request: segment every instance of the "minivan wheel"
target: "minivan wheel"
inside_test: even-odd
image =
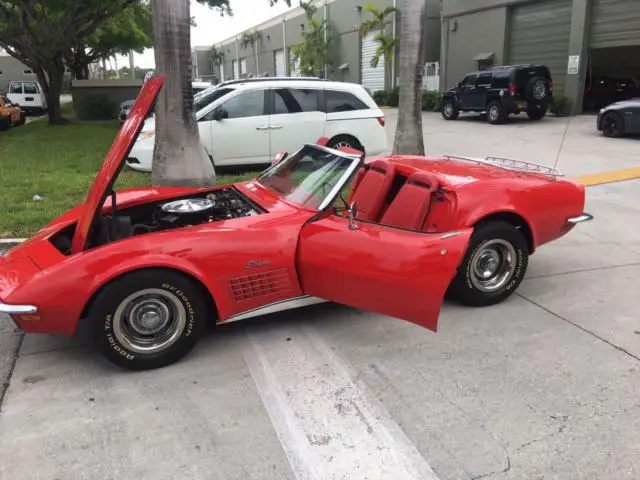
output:
[[[330,140],[327,145],[330,148],[337,149],[341,147],[352,148],[356,150],[360,151],[364,153],[364,148],[360,142],[356,138],[349,135],[338,135]]]
[[[459,115],[459,111],[453,102],[454,101],[449,99],[443,102],[442,111],[442,115],[445,120],[456,120]]]
[[[487,119],[490,124],[500,124],[505,122],[507,116],[503,105],[498,101],[493,101],[488,104],[487,110]]]

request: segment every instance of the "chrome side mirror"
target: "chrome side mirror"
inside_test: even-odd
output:
[[[352,202],[348,207],[349,229],[352,230],[357,230],[358,226],[355,222],[358,212],[358,207],[356,202]]]

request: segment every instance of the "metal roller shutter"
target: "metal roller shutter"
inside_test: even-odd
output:
[[[567,71],[570,29],[572,10],[572,0],[546,0],[546,1],[512,7],[509,35],[509,48],[508,63],[512,65],[517,64],[544,64],[550,69],[554,84],[554,91],[559,92],[564,91]]]
[[[238,68],[238,64],[237,60],[232,60],[232,64],[233,76],[234,79],[239,79],[240,77]]]
[[[240,62],[240,78],[247,74],[247,63],[246,59],[241,59]]]
[[[371,66],[371,60],[374,56],[378,45],[374,40],[374,38],[379,32],[370,32],[369,34],[362,38],[361,55],[361,82],[363,86],[368,88],[372,91],[383,90],[385,89],[385,77],[384,56],[380,57],[378,64],[375,68]]]
[[[275,73],[276,77],[286,77],[285,61],[284,50],[278,50],[274,52],[275,68]]]
[[[590,38],[590,47],[594,49],[597,48],[605,48],[640,45],[640,0],[594,0],[592,7],[592,18]]]

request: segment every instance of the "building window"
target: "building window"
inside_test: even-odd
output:
[[[23,69],[23,74],[26,75],[34,75],[34,73],[32,69],[25,69],[24,71]]]

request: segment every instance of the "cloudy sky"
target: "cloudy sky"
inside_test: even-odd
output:
[[[231,7],[234,13],[232,17],[221,17],[217,11],[198,4],[195,0],[191,0],[191,14],[195,17],[197,25],[191,29],[191,46],[210,46],[217,42],[289,10],[283,0],[279,0],[275,7],[269,7],[269,0],[231,0]],[[136,65],[145,68],[152,68],[154,64],[154,55],[151,49],[135,57]],[[121,62],[120,67],[128,64],[128,60],[119,58]],[[292,0],[292,8],[298,5],[298,0]]]

